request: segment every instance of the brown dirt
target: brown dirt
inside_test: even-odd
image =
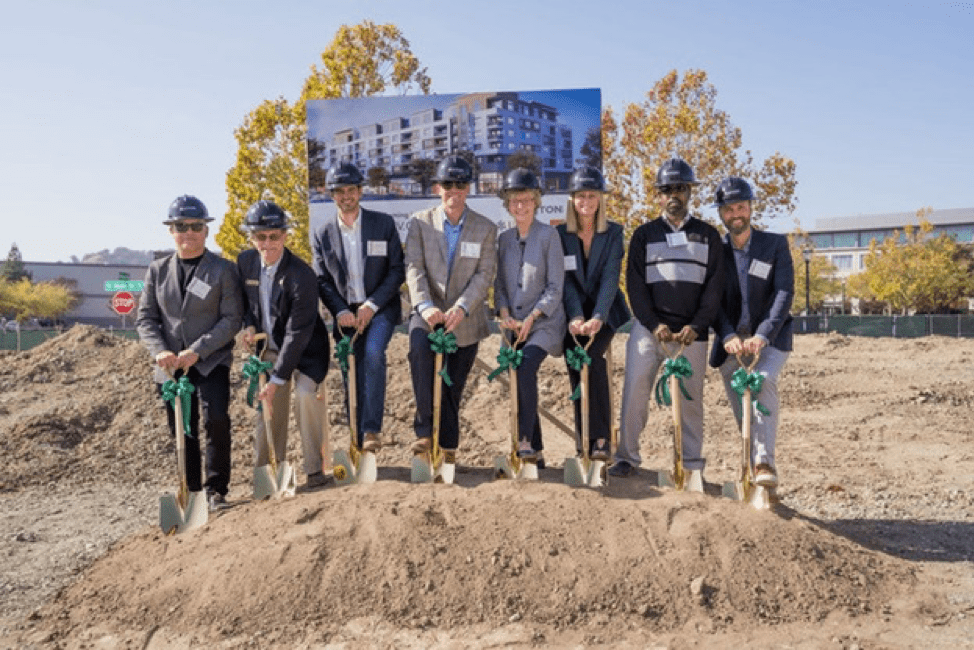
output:
[[[574,453],[572,441],[545,422],[548,468],[535,485],[492,480],[490,467],[508,438],[506,389],[475,369],[462,413],[463,434],[456,486],[409,485],[408,456],[412,410],[405,337],[396,336],[390,349],[385,441],[377,484],[307,492],[282,502],[251,502],[253,413],[243,404],[244,385],[235,366],[233,506],[197,532],[167,538],[157,529],[157,497],[174,485],[173,446],[149,378],[149,357],[140,346],[90,328],[78,327],[30,352],[0,354],[0,449],[6,464],[0,480],[4,543],[0,561],[0,647],[56,648],[637,647],[877,648],[974,647],[974,459],[969,411],[974,399],[974,341],[938,338],[912,340],[860,339],[831,335],[801,336],[781,380],[783,408],[778,454],[782,486],[774,513],[758,513],[719,497],[721,482],[733,479],[739,454],[737,433],[717,375],[710,371],[705,395],[708,496],[675,493],[651,487],[670,455],[667,413],[654,409],[642,439],[646,468],[601,490],[571,489],[561,483],[561,459]],[[569,422],[568,385],[562,360],[548,360],[542,368],[542,404]],[[330,375],[333,446],[347,445],[336,372]],[[625,335],[615,339],[617,409]],[[493,366],[497,340],[483,344],[480,357]],[[300,468],[300,447],[292,434],[289,459]]]

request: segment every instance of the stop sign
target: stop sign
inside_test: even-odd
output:
[[[111,304],[114,311],[120,315],[124,315],[130,313],[135,309],[136,303],[134,296],[130,292],[122,291],[114,294]]]

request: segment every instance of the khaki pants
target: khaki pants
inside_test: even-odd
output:
[[[278,388],[273,399],[271,428],[276,459],[280,461],[286,459],[288,421],[293,388],[296,423],[301,436],[305,474],[320,472],[330,472],[331,464],[330,438],[327,419],[328,403],[324,382],[317,384],[310,378],[295,370],[290,381]],[[269,464],[267,441],[263,413],[257,416],[256,439],[256,467]],[[267,361],[272,361],[273,353],[264,354]],[[323,460],[328,464],[323,468]]]

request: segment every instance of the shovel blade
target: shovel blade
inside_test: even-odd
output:
[[[520,480],[536,481],[539,478],[537,464],[533,462],[522,462],[516,477]]]
[[[757,510],[770,510],[771,506],[771,490],[765,486],[755,485],[752,489],[752,493],[750,496],[749,502],[752,507]]]
[[[505,455],[503,456],[498,456],[494,458],[494,479],[515,479],[516,474],[511,464],[509,456]]]
[[[733,481],[731,482],[725,482],[722,487],[722,496],[740,502],[746,500],[746,491],[742,482],[738,481]]]
[[[189,493],[185,510],[179,504],[176,495],[167,494],[160,496],[160,527],[165,534],[181,534],[203,526],[208,522],[208,506],[205,493],[201,491]]]
[[[584,467],[583,459],[576,457],[565,459],[564,466],[564,480],[565,484],[571,487],[582,487],[588,485],[588,474]]]
[[[261,466],[254,468],[254,500],[261,500],[294,496],[296,491],[296,479],[293,469],[287,461],[278,463],[276,473],[270,465]]]
[[[656,471],[657,487],[671,489],[676,489],[676,483],[672,471],[668,470],[660,470]]]
[[[425,483],[432,482],[434,478],[434,471],[428,454],[414,455],[411,464],[411,473],[410,477],[412,483]]]
[[[441,465],[435,476],[434,482],[446,484],[453,484],[455,477],[455,469],[456,467],[455,463],[448,463],[444,462]]]
[[[605,461],[599,460],[591,460],[587,480],[587,486],[594,488],[599,488],[605,486],[605,478],[606,474],[605,469]]]
[[[377,460],[374,452],[362,452],[359,458],[359,462],[356,474],[357,482],[361,484],[372,484],[376,482],[377,478]]]
[[[356,482],[356,469],[352,464],[347,450],[343,449],[339,449],[334,452],[333,457],[333,473],[337,485],[342,486],[352,484]]]
[[[277,482],[280,492],[274,497],[293,497],[296,493],[296,476],[293,467],[286,461],[278,463]]]

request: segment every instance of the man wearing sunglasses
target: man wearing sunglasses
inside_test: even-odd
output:
[[[402,320],[400,289],[405,277],[402,245],[394,219],[388,214],[360,207],[364,177],[356,166],[350,163],[340,163],[329,169],[326,175],[326,187],[336,206],[336,212],[329,215],[314,236],[312,244],[320,298],[337,323],[334,332],[336,340],[358,332],[354,345],[357,385],[357,443],[365,452],[376,452],[380,450],[387,377],[386,351],[395,328]]]
[[[703,493],[703,397],[708,331],[720,305],[722,286],[722,254],[719,234],[715,228],[690,214],[688,209],[692,188],[697,182],[692,167],[681,158],[670,158],[658,170],[655,184],[661,216],[636,228],[630,243],[626,276],[626,287],[634,319],[626,350],[626,368],[621,409],[620,439],[613,466],[609,471],[612,476],[629,476],[640,463],[639,439],[647,420],[649,402],[660,365],[680,350],[690,363],[693,375],[681,379],[690,397],[682,398],[681,411],[683,467],[687,470],[686,490]]]
[[[269,380],[257,398],[270,405],[272,435],[276,459],[286,459],[287,430],[292,388],[295,402],[295,418],[301,438],[307,490],[328,485],[332,478],[323,468],[323,456],[331,468],[327,422],[327,406],[323,383],[331,360],[327,329],[319,313],[317,278],[313,269],[285,246],[290,222],[285,211],[272,201],[261,200],[254,204],[245,216],[243,225],[254,249],[242,251],[237,260],[244,291],[244,317],[243,342],[253,349],[256,333],[267,333],[262,361],[273,363]],[[269,457],[263,417],[257,417],[256,467],[268,465]]]
[[[175,242],[175,253],[152,262],[148,268],[138,310],[137,329],[142,342],[158,364],[153,376],[160,387],[172,375],[177,378],[186,375],[196,390],[192,393],[191,424],[184,443],[188,487],[191,492],[201,491],[200,432],[206,431],[206,488],[211,511],[225,507],[231,468],[231,445],[229,407],[229,373],[235,334],[240,330],[243,308],[238,272],[235,264],[207,250],[205,244],[210,218],[203,203],[193,196],[181,196],[172,203],[165,222]],[[175,435],[174,411],[171,405],[166,404],[170,432]]]
[[[416,404],[414,428],[417,437],[411,448],[415,455],[425,455],[432,445],[433,415],[434,355],[428,336],[438,325],[455,335],[458,351],[445,356],[445,368],[453,385],[443,384],[439,443],[444,453],[444,462],[453,464],[459,441],[459,404],[465,383],[476,357],[479,342],[490,335],[485,302],[495,274],[497,253],[497,228],[491,220],[469,208],[466,203],[474,170],[464,158],[452,154],[439,163],[434,181],[434,190],[440,198],[439,206],[415,213],[410,220],[406,243],[406,275],[412,311],[409,323],[409,359]]]

